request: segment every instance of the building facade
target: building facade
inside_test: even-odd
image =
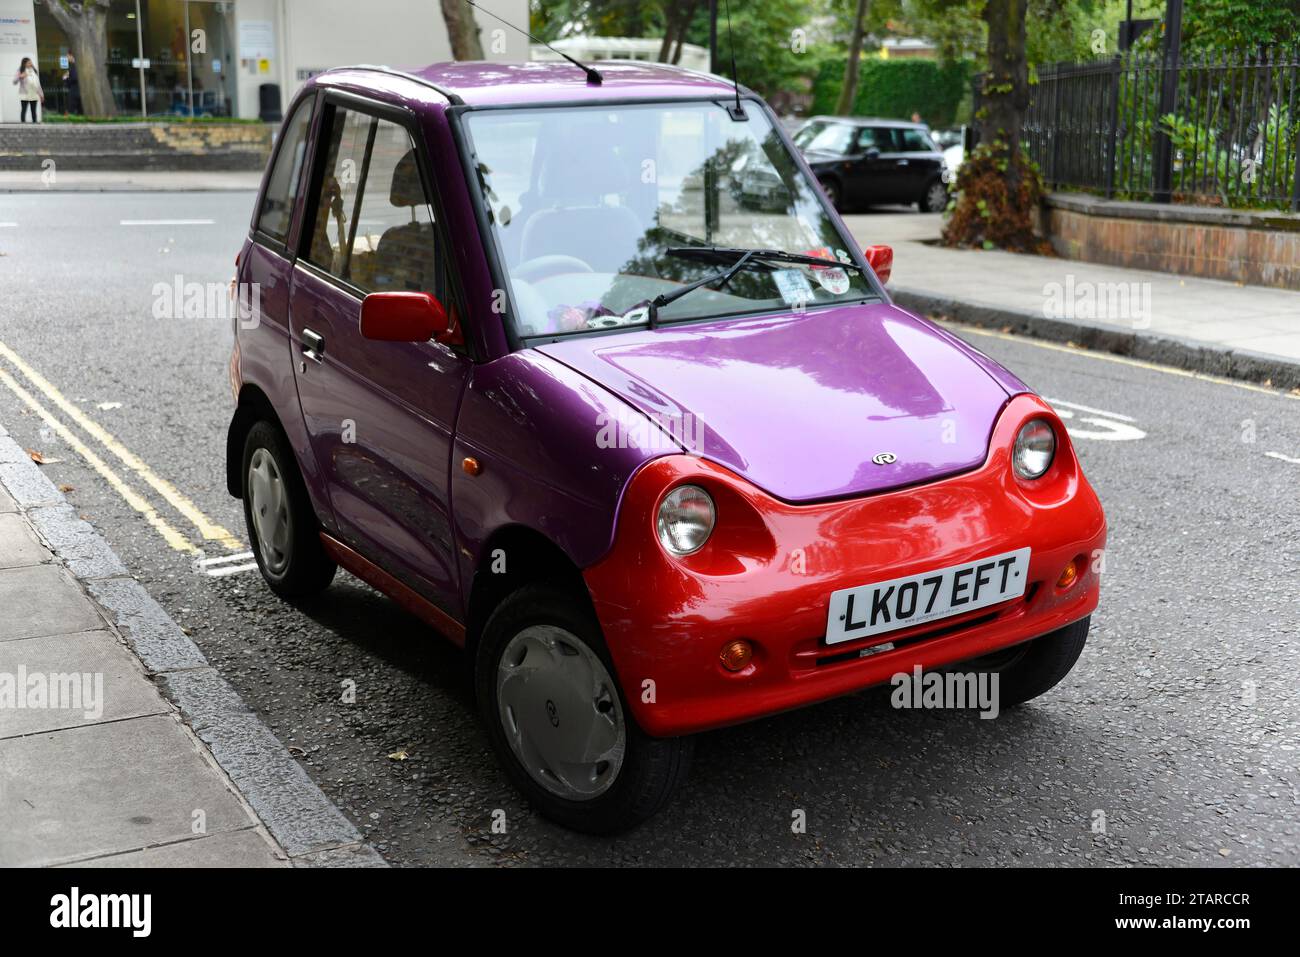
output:
[[[263,85],[277,85],[283,106],[306,78],[335,66],[358,63],[416,66],[453,58],[438,0],[109,0],[105,44],[109,81],[118,113],[124,116],[201,116],[258,118]],[[10,80],[25,55],[36,61],[49,112],[79,112],[77,86],[71,82],[70,43],[43,0],[0,0],[0,64],[6,81],[0,85],[0,122],[17,122],[19,115],[17,91]],[[486,59],[507,61],[529,59],[528,40],[489,17],[477,14]],[[527,30],[529,21],[528,0],[478,0],[481,6]]]

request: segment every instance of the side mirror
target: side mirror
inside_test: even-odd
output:
[[[864,252],[868,263],[876,274],[882,284],[888,283],[891,277],[893,260],[893,252],[892,247],[885,245],[873,245],[864,248]]]
[[[863,159],[869,161],[873,161],[879,158],[881,154],[881,150],[877,147],[872,146],[863,151],[862,156]]]
[[[410,342],[450,341],[454,333],[450,326],[447,311],[441,302],[431,294],[420,292],[382,292],[368,294],[361,303],[360,331],[364,338],[377,341]]]

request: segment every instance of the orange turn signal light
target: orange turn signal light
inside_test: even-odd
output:
[[[1072,560],[1062,571],[1057,583],[1057,587],[1064,590],[1073,586],[1078,579],[1078,569],[1076,561]]]
[[[736,672],[744,670],[752,660],[753,650],[752,645],[744,639],[736,639],[724,645],[720,653],[720,659],[723,667],[729,671]]]

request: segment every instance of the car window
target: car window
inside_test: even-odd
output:
[[[902,145],[900,149],[904,152],[934,152],[936,148],[924,131],[917,129],[904,128],[896,131],[900,137]]]
[[[857,151],[863,151],[874,148],[884,152],[890,152],[895,151],[895,146],[888,128],[872,127],[866,127],[860,131],[857,142]]]
[[[842,123],[811,123],[799,131],[793,140],[800,149],[810,151],[821,151],[842,154],[849,153],[853,143],[854,126]]]
[[[308,99],[299,106],[282,132],[280,144],[259,212],[257,227],[259,231],[282,242],[286,239],[305,159],[313,100]]]
[[[438,294],[437,259],[433,214],[419,171],[418,153],[408,132],[402,125],[350,109],[332,106],[328,122],[324,167],[314,205],[312,236],[307,259],[319,268],[366,291],[422,291]]]

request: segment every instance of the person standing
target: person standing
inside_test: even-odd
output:
[[[38,104],[44,106],[44,94],[40,84],[38,73],[30,57],[24,57],[21,62],[20,67],[13,80],[13,84],[18,86],[21,113],[20,122],[25,122],[29,109],[32,116],[32,123],[39,123]]]
[[[81,115],[82,109],[78,71],[74,55],[69,51],[67,55],[68,67],[66,80],[68,95],[68,112],[75,115]]]

